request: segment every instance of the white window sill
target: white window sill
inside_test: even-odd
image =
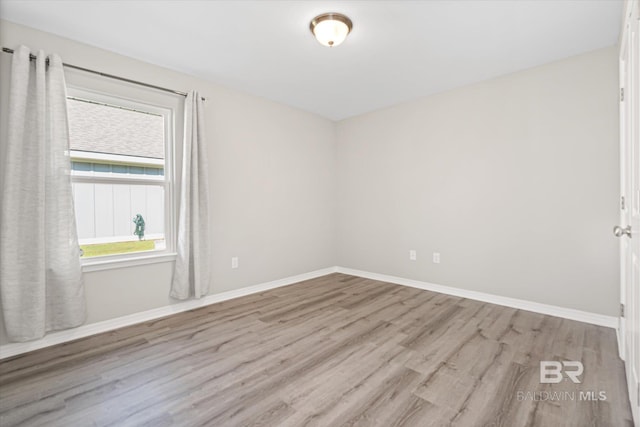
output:
[[[167,253],[165,252],[160,254],[148,254],[136,256],[130,256],[125,258],[113,259],[101,259],[100,257],[84,259],[82,261],[82,272],[90,272],[121,268],[167,262],[174,262],[177,256],[177,253]]]

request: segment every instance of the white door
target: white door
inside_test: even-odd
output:
[[[614,232],[620,239],[621,261],[621,298],[624,309],[624,315],[621,319],[620,327],[621,341],[621,355],[625,360],[626,375],[631,406],[636,425],[640,425],[640,270],[640,61],[640,42],[638,29],[639,9],[640,0],[631,0],[627,5],[621,40],[620,57],[620,74],[621,92],[620,115],[621,125],[620,129],[621,169],[621,206],[620,225],[614,228]]]

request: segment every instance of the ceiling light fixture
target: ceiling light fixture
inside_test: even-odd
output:
[[[342,43],[350,32],[353,26],[352,21],[345,15],[337,13],[325,13],[315,17],[310,23],[310,29],[318,41],[325,46],[332,47],[336,46]]]

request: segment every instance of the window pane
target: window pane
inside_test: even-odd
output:
[[[144,174],[144,169],[143,167],[131,166],[129,168],[129,173],[132,174],[141,175],[139,174]]]
[[[152,168],[146,167],[145,170],[145,174],[148,175],[158,176],[159,175],[163,175],[164,173],[163,169],[159,168]]]
[[[165,152],[164,116],[113,105],[68,97],[68,112],[74,198],[79,241],[84,257],[89,257],[165,249],[165,195],[163,185],[140,184],[131,180],[146,180],[159,183],[164,181]],[[146,106],[140,105],[139,109],[144,110]],[[114,177],[123,182],[114,181]]]
[[[91,163],[77,162],[72,162],[72,170],[79,171],[91,171],[92,169],[92,165]]]
[[[111,165],[107,164],[103,164],[95,163],[97,164],[93,164],[93,170],[96,172],[101,172],[106,173],[111,172]]]
[[[77,226],[80,245],[84,252],[84,257],[97,256],[131,252],[165,249],[164,220],[164,190],[162,186],[133,184],[76,183],[73,186]]]
[[[112,167],[112,171],[113,173],[124,174],[128,173],[128,167],[124,165],[113,165]]]

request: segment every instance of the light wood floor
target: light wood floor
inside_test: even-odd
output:
[[[19,356],[0,363],[0,425],[87,426],[91,425],[266,426],[534,426],[632,426],[622,362],[618,359],[614,330],[597,326],[341,274],[332,275],[222,303]],[[585,365],[582,383],[539,384],[539,360],[581,360]],[[542,401],[542,392],[576,392],[575,400]],[[606,400],[580,401],[579,391],[606,392]],[[537,401],[518,399],[518,392],[537,392]]]

